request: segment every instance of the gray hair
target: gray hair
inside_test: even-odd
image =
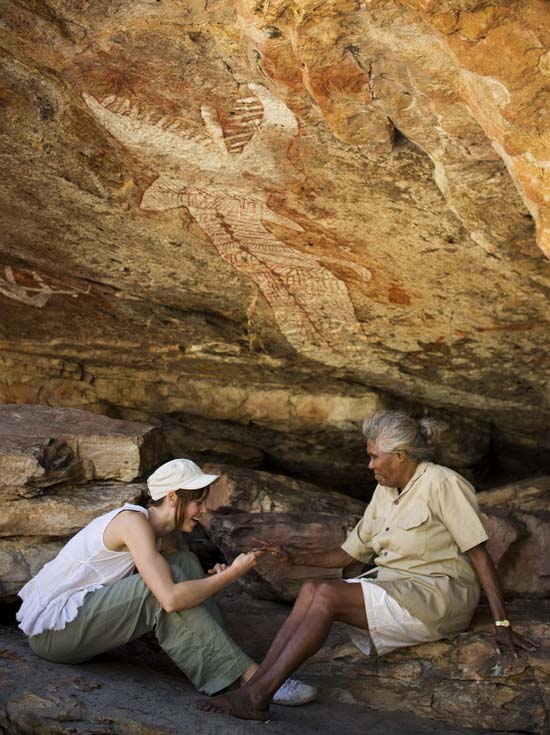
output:
[[[433,419],[425,417],[417,420],[400,411],[379,411],[364,420],[362,429],[366,439],[376,441],[380,450],[384,452],[390,452],[400,449],[419,462],[434,460],[436,456],[441,432],[441,425]]]

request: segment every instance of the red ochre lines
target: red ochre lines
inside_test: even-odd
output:
[[[236,102],[231,119],[223,126],[224,139],[228,153],[241,153],[254,134],[255,130],[261,125],[264,113],[263,106],[258,99],[254,97],[240,99]]]

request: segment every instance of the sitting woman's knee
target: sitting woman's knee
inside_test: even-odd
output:
[[[188,577],[180,566],[176,564],[170,564],[171,574],[172,572],[172,578],[174,583],[178,583],[188,581]]]
[[[176,582],[197,579],[202,579],[205,575],[199,560],[191,551],[182,550],[169,554],[165,555],[166,560],[172,568],[174,581]],[[175,575],[174,572],[176,569],[180,570]]]
[[[316,585],[314,600],[316,604],[322,606],[325,610],[330,611],[334,610],[337,592],[335,584],[333,582],[325,580],[319,580]]]
[[[299,596],[304,596],[311,597],[315,595],[319,585],[322,580],[312,579],[308,579],[301,585]]]

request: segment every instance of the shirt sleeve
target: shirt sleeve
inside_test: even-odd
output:
[[[440,518],[448,529],[461,552],[465,552],[477,545],[488,540],[488,536],[481,521],[479,507],[474,488],[461,476],[453,472],[441,484],[437,496]]]
[[[368,505],[361,519],[347,537],[341,548],[353,558],[366,564],[370,562],[374,556],[374,551],[371,545],[374,511],[376,500],[376,492],[371,501]]]

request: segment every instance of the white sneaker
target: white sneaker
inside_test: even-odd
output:
[[[301,681],[288,678],[274,694],[272,701],[275,704],[287,706],[300,706],[311,702],[315,700],[317,696],[317,690],[316,688]]]

